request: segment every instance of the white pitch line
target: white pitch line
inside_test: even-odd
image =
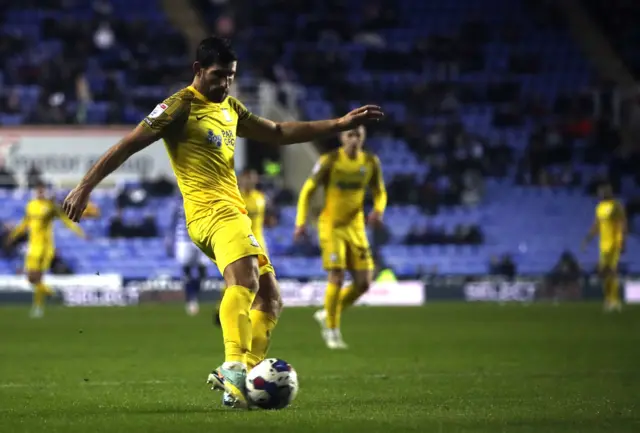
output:
[[[376,373],[372,374],[350,375],[346,374],[336,375],[321,375],[305,376],[311,380],[320,380],[377,379],[382,380],[390,378],[398,380],[416,380],[434,378],[498,378],[502,377],[523,378],[554,378],[609,376],[623,374],[628,371],[611,369],[613,370],[577,371],[563,373],[543,372],[438,372],[424,372],[411,375],[405,374],[400,375]],[[15,382],[0,382],[0,389],[23,388],[47,388],[73,385],[95,387],[142,386],[171,386],[189,384],[196,384],[198,382],[182,380],[167,380],[115,381],[85,381],[58,383],[59,382],[37,383]]]

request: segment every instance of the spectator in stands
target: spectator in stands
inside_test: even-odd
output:
[[[137,237],[152,238],[158,236],[158,230],[155,217],[154,215],[148,214],[143,219],[140,225],[136,226],[133,226],[129,228],[133,233],[133,237]]]
[[[33,161],[27,171],[27,183],[29,188],[35,188],[39,185],[42,185],[44,182],[42,176],[42,172],[36,164]]]
[[[146,215],[139,224],[128,224],[123,221],[121,208],[117,208],[115,214],[110,221],[108,232],[109,238],[149,238],[158,236],[158,230],[155,218],[153,215]]]
[[[11,190],[17,188],[17,182],[13,173],[5,164],[4,161],[0,160],[0,189]]]
[[[173,182],[166,176],[161,176],[157,178],[158,179],[143,182],[143,187],[150,197],[170,197],[176,194],[176,187],[175,182]]]
[[[18,93],[14,90],[9,92],[4,97],[0,96],[0,113],[17,114],[21,112],[21,102]]]
[[[129,233],[128,229],[125,225],[122,218],[122,210],[119,206],[116,210],[114,215],[111,219],[109,224],[108,235],[111,238],[124,238],[129,237]]]
[[[144,207],[148,201],[149,195],[146,188],[142,187],[134,186],[124,188],[118,195],[116,200],[118,205],[120,208],[131,207]]]
[[[580,286],[581,269],[574,255],[568,251],[563,252],[558,261],[546,278],[545,291],[549,297],[557,301],[563,299],[575,299],[579,298]]]
[[[479,245],[483,243],[484,239],[482,232],[479,226],[475,225],[466,225],[460,224],[455,227],[454,233],[451,239],[451,243],[458,245]]]
[[[57,275],[68,275],[73,273],[71,268],[66,261],[59,256],[56,252],[51,264],[51,273]]]
[[[493,256],[491,257],[489,265],[489,271],[490,275],[501,276],[506,278],[511,279],[515,278],[517,271],[516,265],[509,254],[505,254],[500,258]]]

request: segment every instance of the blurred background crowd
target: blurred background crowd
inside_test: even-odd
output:
[[[232,39],[240,57],[237,94],[253,111],[268,117],[274,114],[310,120],[337,116],[362,103],[380,103],[389,119],[369,131],[367,145],[382,161],[390,202],[386,226],[371,234],[378,262],[405,277],[434,274],[550,275],[553,281],[593,270],[597,257],[594,248],[581,256],[577,250],[594,217],[596,186],[608,180],[626,204],[632,234],[640,229],[640,105],[634,82],[639,70],[636,17],[640,16],[640,4],[631,0],[598,1],[504,0],[357,0],[346,2],[331,0],[195,0],[188,2],[149,0],[0,0],[0,124],[5,127],[28,125],[134,125],[161,100],[190,81],[193,45],[200,35],[215,33]],[[96,258],[65,236],[61,242],[61,260],[77,272],[129,268],[118,260],[139,254],[137,273],[179,272],[168,254],[146,257],[153,242],[161,242],[171,228],[166,205],[177,194],[170,179],[143,179],[97,199],[104,212],[102,220],[86,223],[95,236],[119,240],[103,244],[113,251]],[[262,186],[270,198],[268,245],[281,274],[300,279],[322,275],[315,239],[302,246],[291,242],[298,183],[288,181],[281,152],[247,142],[248,164],[262,173]],[[640,242],[632,236],[622,263],[629,272],[640,272]],[[2,188],[9,192],[20,187],[11,166],[0,157]],[[25,197],[7,193],[9,203],[1,215],[7,225],[14,220]],[[313,145],[320,153],[338,145],[334,137]],[[48,176],[34,164],[28,174],[29,183]],[[14,270],[11,252],[7,252],[6,272]],[[196,15],[201,26],[185,25]]]

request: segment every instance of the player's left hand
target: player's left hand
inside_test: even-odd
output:
[[[384,117],[384,113],[381,107],[376,105],[367,105],[353,110],[338,120],[342,130],[350,130],[367,123],[380,121]]]
[[[89,200],[90,192],[79,186],[77,186],[68,194],[63,203],[62,208],[66,215],[74,222],[79,222],[88,204]]]
[[[367,221],[369,225],[374,226],[381,226],[383,222],[383,214],[379,212],[375,211],[371,211],[373,212],[370,212],[367,218]]]

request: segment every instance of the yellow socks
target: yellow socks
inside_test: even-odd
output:
[[[326,327],[329,329],[334,329],[339,327],[339,318],[337,313],[339,300],[339,296],[341,287],[333,283],[329,282],[326,289],[325,296],[325,300],[324,307],[326,314]]]
[[[252,326],[252,338],[250,351],[246,355],[246,366],[249,371],[265,358],[270,345],[271,332],[275,327],[277,323],[277,317],[259,310],[252,309],[250,312],[250,318]]]
[[[225,348],[225,362],[238,362],[245,363],[246,354],[251,350],[252,336],[252,326],[250,318],[250,308],[256,295],[244,286],[231,286],[226,288],[224,295],[220,304],[219,314],[222,329]]]
[[[616,305],[620,303],[619,294],[619,284],[617,275],[606,276],[603,283],[604,287],[605,295],[605,301],[610,305]]]
[[[33,285],[34,287],[34,295],[33,302],[35,307],[39,308],[43,308],[46,296],[51,295],[53,292],[47,285],[42,282],[40,282]]]
[[[347,308],[353,305],[362,294],[355,288],[354,284],[350,284],[350,285],[341,291],[338,306],[338,315]]]

